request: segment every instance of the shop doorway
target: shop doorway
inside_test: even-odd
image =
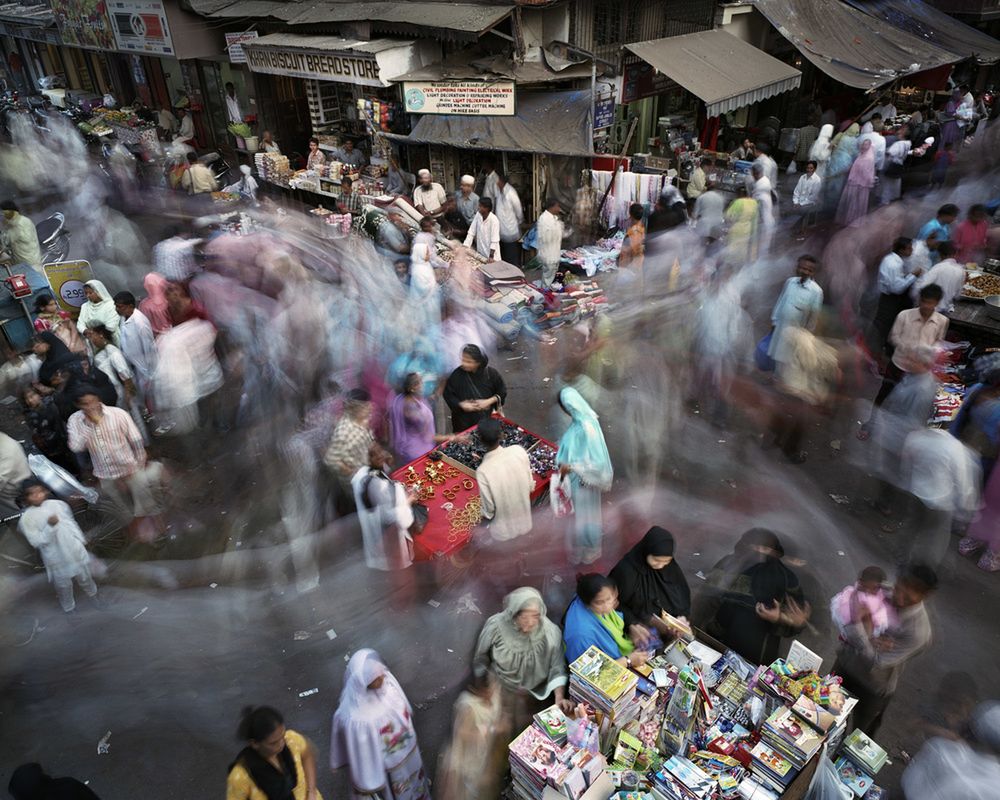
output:
[[[311,134],[311,123],[305,81],[294,78],[261,74],[256,79],[258,97],[259,131],[270,130],[284,153],[290,156],[296,153],[303,154],[308,151],[308,140]]]

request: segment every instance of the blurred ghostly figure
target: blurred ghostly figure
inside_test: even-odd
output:
[[[28,763],[15,768],[7,788],[13,800],[101,800],[88,786],[71,777],[53,778],[46,774],[39,763]]]
[[[413,564],[413,540],[409,530],[414,520],[412,507],[417,501],[417,495],[408,493],[400,483],[391,479],[387,473],[392,469],[392,455],[381,445],[373,442],[368,449],[368,463],[358,469],[352,478],[351,483],[363,539],[365,562],[370,569],[389,571],[405,569]]]
[[[355,508],[352,480],[357,472],[368,463],[370,446],[374,443],[371,427],[372,408],[371,395],[363,389],[353,389],[346,394],[342,415],[335,428],[323,457],[323,463],[330,472],[338,491],[336,501],[338,514],[342,516],[353,512]]]
[[[373,649],[361,649],[352,656],[347,667],[344,685],[332,725],[330,767],[335,770],[348,766],[352,788],[351,798],[380,798],[384,800],[430,800],[430,791],[414,729],[411,706],[397,679],[386,667]]]
[[[569,386],[559,392],[558,403],[573,421],[560,439],[556,460],[562,477],[569,476],[573,506],[573,527],[568,536],[571,563],[591,564],[601,556],[603,528],[601,508],[601,494],[609,490],[613,481],[613,469],[604,436],[597,415],[578,392]]]
[[[489,671],[479,676],[473,675],[456,701],[453,711],[452,737],[450,743],[442,754],[436,776],[435,793],[437,800],[492,800],[500,795],[500,781],[506,762],[506,745],[510,737],[509,721],[503,711],[499,686],[494,674]]]
[[[907,800],[978,800],[995,796],[1000,782],[1000,702],[991,701],[980,704],[973,712],[970,727],[970,735],[967,740],[936,737],[926,743],[903,773],[901,783]]]

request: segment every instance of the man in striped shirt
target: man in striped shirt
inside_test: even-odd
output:
[[[136,518],[151,517],[160,513],[159,504],[154,496],[154,486],[159,478],[159,465],[147,465],[146,453],[141,434],[127,411],[123,409],[103,404],[93,388],[82,386],[75,400],[79,410],[70,416],[67,425],[69,448],[75,452],[87,452],[91,459],[94,476],[99,479],[102,492],[126,509],[131,508]]]

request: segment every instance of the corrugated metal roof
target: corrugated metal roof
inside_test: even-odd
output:
[[[553,92],[519,92],[516,97],[516,116],[481,116],[423,115],[408,136],[393,134],[382,134],[392,139],[412,143],[442,144],[468,149],[578,156],[593,156],[591,132],[592,94],[589,89],[585,91]]]
[[[802,78],[799,71],[723,30],[718,29],[626,45],[629,50],[705,102],[708,116],[713,117],[798,87]]]
[[[455,30],[470,33],[482,33],[505,19],[513,11],[514,5],[486,5],[471,3],[435,2],[425,0],[420,2],[390,2],[386,0],[375,0],[371,2],[340,2],[336,0],[294,0],[287,2],[271,0],[188,0],[193,10],[204,16],[219,18],[250,17],[271,17],[282,20],[291,25],[329,23],[367,20],[388,23]]]
[[[274,33],[241,43],[246,47],[287,47],[308,50],[339,52],[355,51],[375,54],[393,48],[413,43],[408,40],[404,41],[389,39],[366,40],[348,39],[326,35],[311,35],[292,33]]]
[[[0,19],[11,21],[24,25],[45,27],[54,24],[54,14],[49,6],[37,4],[25,5],[15,3],[0,5]]]
[[[1000,41],[919,0],[844,0],[856,9],[868,15],[882,20],[901,30],[954,53],[964,58],[973,57],[980,63],[994,63],[1000,60]]]
[[[953,63],[961,59],[953,53],[848,6],[838,0],[750,0],[754,5],[803,55],[824,72],[845,85],[866,89],[876,88],[903,76]]]
[[[590,77],[592,71],[591,62],[575,62],[560,58],[539,47],[529,49],[523,62],[516,63],[506,56],[489,54],[475,46],[453,53],[446,58],[395,79],[410,81],[475,80],[504,78],[515,81],[520,84],[544,83]]]

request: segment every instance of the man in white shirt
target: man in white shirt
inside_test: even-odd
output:
[[[724,214],[726,203],[725,195],[715,189],[715,181],[713,176],[709,176],[706,182],[706,191],[699,195],[695,202],[692,217],[694,221],[696,233],[702,239],[710,243],[721,237],[724,228]]]
[[[919,267],[910,272],[909,259],[913,252],[912,240],[906,237],[899,237],[894,242],[892,251],[883,258],[880,264],[877,281],[879,293],[879,302],[873,322],[873,326],[877,334],[879,350],[885,345],[891,328],[899,312],[913,306],[909,291],[917,279],[923,272]]]
[[[536,229],[538,258],[542,266],[542,281],[545,286],[551,285],[556,273],[561,255],[563,234],[563,224],[559,216],[561,209],[558,199],[550,198],[546,204],[546,208],[538,218]]]
[[[242,123],[244,120],[243,115],[236,92],[236,88],[232,82],[225,83],[225,99],[228,121],[230,123]]]
[[[500,222],[500,235],[502,259],[506,262],[517,266],[521,265],[521,247],[519,241],[521,237],[521,227],[524,221],[523,209],[518,194],[505,175],[498,175],[498,192],[494,202],[495,212]]]
[[[121,351],[134,373],[141,400],[148,396],[156,368],[157,354],[152,327],[147,317],[136,308],[136,300],[133,294],[125,290],[114,295],[114,303],[121,320],[118,331]]]
[[[938,312],[946,313],[952,309],[954,300],[960,293],[966,279],[966,272],[964,267],[955,260],[954,256],[957,250],[952,241],[945,241],[938,244],[938,253],[941,260],[925,273],[920,278],[913,286],[912,292],[917,293],[924,287],[933,284],[940,286],[942,293],[942,298],[937,307]]]
[[[937,232],[932,231],[928,234],[926,239],[914,239],[912,247],[912,254],[908,260],[908,266],[911,273],[917,269],[927,272],[938,259],[938,252],[939,241]]]
[[[817,161],[809,160],[806,164],[804,173],[800,177],[793,193],[793,205],[798,217],[791,229],[801,228],[803,232],[806,227],[807,216],[819,210],[819,198],[822,185],[822,179],[817,173]]]
[[[766,177],[764,165],[754,161],[751,172],[754,180],[752,198],[758,203],[760,232],[759,241],[759,254],[762,256],[768,253],[773,236],[775,224],[773,187],[771,181]]]
[[[483,519],[488,521],[491,538],[497,541],[507,541],[529,532],[532,528],[531,493],[535,483],[527,452],[519,445],[504,447],[500,446],[501,428],[499,420],[488,418],[479,423],[477,428],[478,436],[487,450],[476,472]]]
[[[500,260],[500,224],[496,215],[492,213],[493,205],[492,201],[486,197],[481,197],[479,201],[479,212],[474,219],[464,242],[465,246],[469,247],[474,243],[478,253],[490,262]]]
[[[480,196],[488,198],[495,202],[498,192],[498,174],[495,168],[495,163],[492,158],[485,158],[482,162],[480,174],[480,179],[482,182],[482,190],[479,192]]]
[[[175,141],[179,141],[189,145],[194,146],[195,132],[192,114],[186,109],[180,107],[177,111],[180,119],[180,127]]]
[[[790,328],[802,328],[810,332],[815,329],[823,302],[823,290],[813,279],[817,265],[817,259],[807,255],[799,258],[796,268],[796,275],[786,280],[781,293],[772,312],[772,334],[767,355],[777,362],[789,361],[790,357],[786,334]]]
[[[707,190],[707,174],[706,170],[712,168],[714,164],[712,158],[704,157],[692,172],[687,188],[686,193],[689,199],[694,200]]]
[[[436,218],[444,215],[444,206],[447,201],[447,195],[441,184],[433,181],[430,171],[422,168],[418,173],[419,184],[414,189],[413,197],[416,210],[424,215],[429,215]]]

